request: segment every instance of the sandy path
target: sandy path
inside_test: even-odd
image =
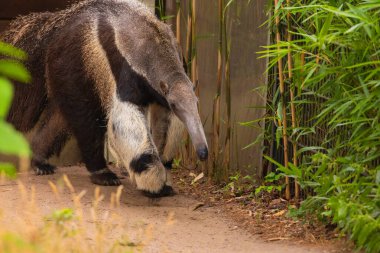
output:
[[[217,208],[199,208],[193,212],[193,207],[197,204],[196,200],[180,195],[153,201],[141,195],[127,180],[123,179],[124,188],[121,198],[121,205],[118,211],[120,216],[118,221],[111,225],[108,235],[110,239],[118,238],[122,235],[127,235],[131,242],[138,243],[143,240],[149,230],[149,239],[144,241],[143,252],[257,252],[279,252],[283,253],[290,252],[294,253],[301,252],[330,252],[324,249],[290,244],[289,242],[278,242],[266,243],[244,231],[221,215]],[[87,192],[82,199],[84,217],[89,226],[93,226],[90,218],[90,210],[92,203],[95,186],[90,183],[86,170],[81,167],[59,168],[56,174],[49,176],[36,176],[31,173],[20,178],[29,192],[32,185],[35,185],[36,191],[35,203],[42,215],[50,214],[54,209],[74,206],[71,195],[67,189],[62,191],[60,198],[57,198],[48,184],[48,180],[62,185],[62,177],[63,173],[67,174],[77,193],[83,190]],[[0,185],[0,197],[2,201],[0,208],[4,210],[5,224],[11,225],[18,212],[21,196],[18,186],[15,182],[7,183]],[[101,192],[105,195],[104,201],[99,203],[99,213],[103,216],[109,209],[109,201],[111,193],[116,191],[116,187],[101,187]]]

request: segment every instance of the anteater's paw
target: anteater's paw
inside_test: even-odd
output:
[[[36,175],[47,175],[54,174],[56,167],[46,163],[41,163],[37,165],[36,165],[34,170],[35,170]]]
[[[157,198],[170,196],[174,196],[176,194],[174,190],[171,186],[165,185],[164,186],[158,193],[154,193],[147,191],[142,191],[144,195],[150,198]]]
[[[105,170],[98,171],[91,174],[90,178],[92,183],[99,185],[106,186],[116,186],[121,185],[121,182],[117,175],[107,169],[103,169]]]

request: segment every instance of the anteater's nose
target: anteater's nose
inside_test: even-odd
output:
[[[200,160],[203,161],[207,160],[208,156],[208,148],[205,146],[197,149],[197,154]]]

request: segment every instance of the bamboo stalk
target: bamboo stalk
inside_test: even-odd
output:
[[[197,43],[197,41],[196,34],[197,34],[196,30],[197,24],[197,20],[196,15],[197,17],[196,6],[196,0],[192,0],[192,49],[193,55],[191,69],[192,82],[193,82],[196,88],[195,92],[198,98],[200,94],[199,87],[198,68]],[[198,111],[200,114],[200,107],[198,107]]]
[[[210,169],[213,170],[218,166],[219,154],[219,146],[220,124],[220,100],[222,85],[222,57],[223,35],[223,12],[224,0],[218,0],[219,22],[219,31],[218,52],[217,83],[217,87],[216,94],[214,99],[213,112],[213,136],[212,140],[213,154],[213,163]],[[210,172],[209,175],[213,175],[213,171]]]
[[[292,41],[292,37],[290,31],[290,20],[291,16],[289,11],[287,14],[287,20],[288,26],[287,30],[288,52],[288,76],[291,83],[292,83],[293,77],[293,63],[292,56],[290,48],[290,42]],[[291,85],[290,89],[291,115],[292,127],[294,130],[297,126],[296,117],[296,111],[294,101],[294,92],[295,86]],[[298,167],[297,150],[297,144],[295,141],[292,143],[293,147],[293,164]],[[299,198],[299,185],[296,179],[294,183],[295,189],[295,198],[298,202]],[[290,0],[287,0],[287,4],[289,8],[290,6]]]
[[[184,53],[185,63],[186,61],[188,75],[191,76],[191,66],[189,69],[189,64],[192,58],[192,19],[191,6],[189,6],[189,12],[187,18],[186,42],[185,55]],[[184,152],[185,153],[184,158],[186,158],[186,164],[191,164],[192,153],[189,135],[186,132],[186,144]]]
[[[190,51],[191,59],[191,79],[196,88],[197,95],[199,95],[199,91],[197,75],[197,63],[196,42],[196,0],[192,0],[191,3],[191,9],[190,7],[191,15],[191,53]],[[192,145],[191,147],[190,145],[189,150],[190,157],[196,159],[195,156],[195,151]]]
[[[304,71],[305,59],[305,54],[303,51],[301,54],[301,73],[305,72]],[[302,82],[301,89],[298,91],[300,92],[304,89],[304,85]],[[302,77],[302,81],[303,83],[303,79]]]
[[[176,27],[176,38],[179,45],[181,47],[181,23],[181,1],[175,2],[177,1],[173,0],[176,4],[176,19],[175,23]],[[191,160],[187,158],[187,148],[188,144],[184,144],[186,145],[181,145],[179,152],[178,152],[180,156],[182,163],[186,165],[188,164],[188,160]],[[188,138],[189,138],[187,133],[184,133],[182,139],[183,140],[188,140]],[[186,56],[184,56],[185,60],[186,62]]]
[[[180,46],[181,44],[181,21],[180,23],[181,19],[180,20],[181,16],[181,2],[179,1],[177,5],[176,23],[176,37],[179,44]]]
[[[185,60],[188,65],[191,60],[191,35],[192,27],[191,10],[188,15],[187,26],[187,30],[186,45],[186,49]]]
[[[284,164],[287,169],[288,167],[288,148],[287,127],[286,111],[285,98],[285,88],[283,72],[283,65],[282,58],[278,58],[278,68],[280,85],[280,89],[282,108],[282,131],[283,135],[284,155]],[[275,9],[275,12],[276,17],[275,20],[277,30],[276,32],[276,36],[277,48],[280,52],[280,48],[279,44],[281,40],[281,38],[279,30],[280,19],[278,15],[277,15],[277,10]],[[289,178],[287,175],[285,178],[286,189],[285,190],[285,196],[287,200],[290,200],[290,191]],[[275,7],[278,5],[278,0],[274,0],[275,4]]]
[[[231,153],[230,149],[231,137],[232,128],[231,117],[231,91],[230,68],[230,50],[227,32],[226,10],[224,10],[223,17],[223,26],[224,46],[225,68],[225,93],[227,114],[226,117],[226,124],[227,128],[226,131],[226,135],[224,149],[224,177],[227,177],[230,169],[230,165]]]
[[[191,15],[192,18],[191,19],[192,22],[191,27],[191,49],[192,47],[191,56],[192,54],[191,63],[191,77],[192,81],[197,88],[197,77],[196,79],[197,74],[196,71],[197,67],[197,63],[196,44],[196,1],[194,0],[192,0]]]

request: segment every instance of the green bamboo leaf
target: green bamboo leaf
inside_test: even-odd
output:
[[[361,245],[365,245],[365,243],[368,239],[369,235],[378,229],[378,225],[375,222],[371,221],[364,225],[364,226],[358,237],[358,244]]]
[[[13,96],[13,87],[12,85],[7,79],[0,77],[0,119],[5,118],[10,107]]]
[[[283,121],[283,111],[282,102],[279,102],[277,105],[277,116],[282,123]]]
[[[300,149],[297,151],[297,155],[299,155],[305,152],[312,151],[312,152],[321,150],[325,150],[325,148],[316,146],[308,146],[310,147],[305,147]]]
[[[223,12],[223,17],[225,17],[225,14],[230,5],[236,0],[229,0],[225,6]]]
[[[277,5],[275,7],[275,11],[278,11],[280,8],[282,4],[285,0],[279,0]]]
[[[12,125],[11,125],[6,122],[0,121],[0,153],[8,155],[16,155],[25,157],[29,157],[31,153],[28,142],[26,140],[23,135],[15,130]]]
[[[345,68],[350,69],[357,68],[367,66],[374,66],[374,67],[379,64],[380,64],[380,61],[371,61],[367,62],[364,62],[357,64],[352,65]]]
[[[330,28],[333,17],[334,16],[333,13],[329,13],[326,19],[324,19],[324,23],[321,30],[319,34],[319,36],[325,37],[328,33]]]
[[[351,27],[346,31],[345,30],[345,34],[347,34],[351,33],[355,31],[364,25],[364,23],[360,22],[362,23],[359,23]]]
[[[175,17],[175,15],[168,15],[166,16],[162,16],[161,19],[163,21],[171,19]]]
[[[280,147],[282,135],[283,135],[282,130],[283,132],[283,127],[277,127],[276,132],[276,139],[277,149]]]

